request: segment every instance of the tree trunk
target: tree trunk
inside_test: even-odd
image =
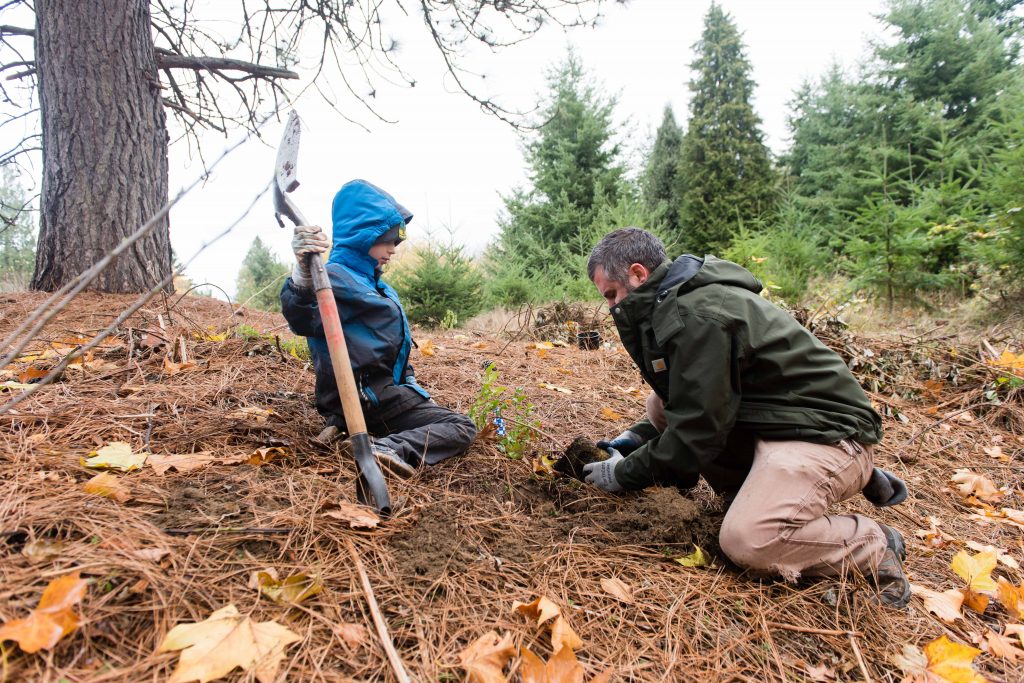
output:
[[[32,289],[53,291],[86,270],[156,213],[168,199],[167,132],[152,37],[148,0],[35,0],[37,22],[35,52],[42,126],[43,170],[40,230]],[[167,219],[118,258],[91,284],[91,289],[107,292],[140,292],[150,288],[171,272],[172,262]]]

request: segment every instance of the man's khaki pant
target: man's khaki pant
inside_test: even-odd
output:
[[[826,515],[828,506],[859,494],[867,483],[873,468],[872,447],[851,441],[830,445],[793,441],[775,441],[757,440],[753,465],[726,514],[720,534],[721,549],[735,564],[759,574],[780,574],[791,581],[800,576],[834,576],[854,566],[866,575],[873,574],[886,548],[886,538],[876,522],[859,514]],[[665,428],[663,403],[652,393],[647,402],[648,417],[654,425]]]

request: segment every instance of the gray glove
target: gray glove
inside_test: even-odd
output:
[[[893,474],[879,468],[874,468],[869,481],[862,491],[866,499],[874,505],[880,507],[897,505],[906,499],[908,492],[905,483]]]
[[[610,456],[605,460],[587,464],[583,466],[584,481],[608,492],[618,492],[624,490],[615,477],[615,466],[625,458],[618,451],[610,447],[606,449]]]
[[[627,456],[646,442],[637,433],[627,430],[610,440],[603,440],[596,443],[597,447],[610,452],[615,449],[624,456]]]
[[[296,226],[293,235],[292,248],[296,258],[296,262],[292,271],[292,281],[297,287],[309,288],[313,284],[306,256],[311,253],[318,254],[325,252],[330,248],[330,242],[320,227],[316,226]]]

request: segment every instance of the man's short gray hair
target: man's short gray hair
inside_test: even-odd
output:
[[[660,239],[650,232],[637,227],[625,227],[611,232],[604,236],[591,252],[587,266],[588,277],[592,282],[597,266],[602,267],[607,278],[613,281],[623,283],[627,282],[629,267],[637,262],[652,272],[668,258],[665,248]]]

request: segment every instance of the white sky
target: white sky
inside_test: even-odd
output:
[[[409,232],[413,239],[431,230],[440,236],[450,227],[457,241],[476,254],[496,235],[501,194],[523,184],[526,178],[518,134],[507,125],[481,111],[471,100],[455,90],[418,16],[389,18],[384,28],[403,44],[396,61],[418,82],[414,89],[380,84],[375,101],[381,114],[397,124],[380,123],[359,112],[351,102],[341,102],[346,112],[371,129],[369,133],[332,112],[312,88],[295,103],[304,124],[298,170],[301,187],[292,195],[309,220],[330,228],[330,200],[343,182],[359,176],[384,187],[416,215]],[[623,139],[635,163],[659,124],[665,104],[671,104],[681,126],[687,121],[689,66],[711,0],[633,0],[626,5],[609,4],[599,27],[563,33],[551,26],[524,43],[495,55],[481,50],[464,64],[485,76],[491,94],[509,109],[530,110],[545,91],[545,71],[563,59],[572,44],[590,74],[610,93],[618,93],[617,120],[626,122]],[[787,103],[803,80],[820,76],[833,60],[852,68],[867,51],[868,39],[881,31],[874,16],[882,12],[883,0],[719,0],[741,30],[757,86],[755,101],[769,146],[777,153],[785,148]],[[237,217],[271,176],[282,126],[274,122],[265,127],[265,142],[253,141],[231,154],[206,184],[196,189],[171,212],[171,239],[180,260],[188,259],[203,243]],[[258,235],[289,263],[291,229],[277,228],[268,196],[233,233],[205,251],[189,267],[186,274],[197,283],[210,282],[233,294],[238,267],[252,239]],[[202,172],[198,159],[190,160],[187,145],[177,145],[170,153],[171,195]],[[241,134],[236,130],[227,140],[217,133],[204,138],[204,154],[209,162]],[[289,81],[293,94],[308,84]],[[226,21],[223,32],[230,35],[233,23]]]

